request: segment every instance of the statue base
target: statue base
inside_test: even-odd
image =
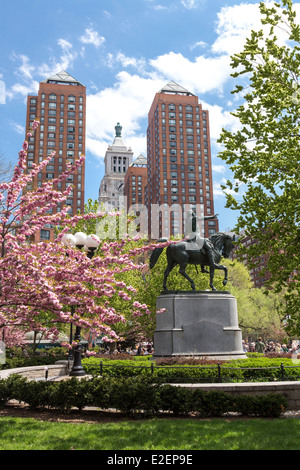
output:
[[[211,359],[229,360],[234,359],[246,359],[242,344],[242,334],[238,324],[237,304],[236,299],[230,292],[220,291],[181,291],[164,293],[158,297],[156,305],[158,310],[165,308],[166,312],[157,314],[157,325],[154,335],[154,358],[183,356],[190,357],[205,357]]]

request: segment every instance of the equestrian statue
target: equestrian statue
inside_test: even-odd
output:
[[[191,229],[183,240],[169,245],[166,250],[167,260],[167,267],[164,273],[163,288],[165,293],[169,292],[166,285],[168,276],[175,266],[179,264],[179,273],[189,281],[193,290],[195,290],[195,283],[188,275],[185,270],[188,265],[201,265],[201,273],[210,273],[210,286],[213,291],[217,290],[213,283],[215,269],[224,270],[224,276],[223,285],[227,285],[228,275],[228,271],[226,266],[219,264],[221,257],[228,258],[234,246],[235,234],[228,232],[221,232],[215,233],[208,238],[201,237],[195,213],[192,210],[188,212],[187,227]],[[149,265],[151,270],[154,267],[158,259],[164,248],[159,247],[154,249],[151,255]],[[217,216],[205,216],[203,220],[215,218]],[[162,238],[157,241],[160,243],[168,241],[166,238]],[[209,267],[209,271],[205,270],[205,266]]]

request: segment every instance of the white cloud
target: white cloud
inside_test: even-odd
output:
[[[222,174],[226,171],[226,169],[224,165],[219,165],[213,164],[212,166],[212,170],[217,173]]]
[[[206,42],[202,41],[198,41],[195,43],[191,46],[190,45],[190,49],[191,51],[198,47],[201,47],[202,48],[207,46],[208,44]]]
[[[23,80],[32,80],[33,73],[35,68],[30,64],[30,60],[28,56],[21,54],[18,55],[14,53],[12,55],[13,60],[20,61],[21,61],[21,65],[13,72]]]
[[[123,52],[119,52],[115,55],[109,53],[107,57],[108,57],[108,66],[112,67],[114,64],[119,63],[124,67],[126,68],[130,66],[136,69],[141,73],[144,69],[146,65],[146,61],[143,57],[139,59],[134,57],[129,57],[122,53]]]
[[[244,3],[239,5],[229,6],[222,7],[221,11],[218,14],[218,20],[216,30],[218,37],[212,47],[212,51],[216,53],[225,53],[231,55],[242,50],[245,40],[249,35],[251,29],[261,29],[260,16],[258,4],[250,4]]]
[[[181,0],[181,4],[186,8],[189,9],[193,9],[197,8],[202,5],[207,1],[205,0]]]
[[[218,14],[217,13],[218,19],[216,29],[218,36],[212,47],[213,53],[223,54],[225,53],[231,55],[242,51],[246,40],[250,35],[251,30],[263,30],[268,37],[270,25],[262,25],[261,20],[261,16],[259,8],[259,2],[253,4],[247,3],[242,3],[238,5],[228,6],[223,6]],[[288,38],[284,27],[282,28],[276,28],[276,35],[278,38],[279,44],[284,44]],[[298,15],[300,12],[300,3],[295,1],[293,6]],[[265,0],[266,7],[274,7],[274,1]],[[299,16],[297,17],[299,24]]]
[[[0,80],[0,104],[5,104],[6,102],[6,89],[5,82],[2,80]]]
[[[231,71],[230,64],[230,59],[227,55],[207,57],[203,56],[196,57],[194,63],[179,53],[170,52],[157,58],[150,61],[151,66],[162,76],[166,77],[167,81],[172,80],[179,83],[190,91],[201,94],[211,91],[222,91],[223,84],[227,81]]]
[[[36,68],[36,73],[43,77],[47,77],[52,75],[63,70],[67,70],[73,67],[74,62],[78,56],[77,52],[73,50],[73,46],[70,42],[66,40],[61,38],[57,42],[59,46],[60,46],[62,50],[62,54],[57,58],[53,57],[47,62]]]
[[[87,44],[91,44],[95,46],[97,48],[101,46],[105,41],[105,39],[104,37],[99,35],[99,33],[91,28],[87,28],[85,31],[85,32],[79,39],[82,43]]]
[[[30,93],[37,93],[39,85],[38,81],[33,81],[26,85],[18,83],[14,84],[6,93],[6,96],[10,99],[14,98],[17,95],[21,95],[25,98]]]
[[[168,8],[168,7],[161,5],[154,5],[154,10],[167,10]]]
[[[10,124],[11,126],[18,134],[25,135],[25,128],[24,126],[19,124],[14,121],[10,121]]]
[[[60,45],[63,50],[64,51],[68,52],[72,47],[72,44],[68,41],[64,39],[58,39],[58,41],[57,41],[59,45]]]
[[[244,183],[231,177],[227,177],[229,178],[222,178],[221,181],[213,183],[213,191],[214,197],[218,198],[222,198],[226,196],[226,194],[231,195],[233,195],[236,199],[240,200],[243,196],[245,193],[244,188],[243,190]],[[232,183],[234,188],[237,185],[239,189],[238,193],[234,191],[234,189],[227,188],[223,189],[222,188],[221,186],[226,186],[227,180],[228,180]]]
[[[111,144],[114,137],[114,127],[119,121],[123,128],[122,133],[125,145],[132,148],[136,156],[140,153],[145,153],[146,142],[145,133],[146,129],[141,127],[142,120],[147,118],[147,114],[150,108],[154,95],[166,82],[159,79],[143,78],[137,75],[131,75],[124,71],[117,74],[117,84],[113,87],[107,88],[94,95],[87,95],[87,114],[86,147],[98,157],[103,158],[106,152],[107,146]]]
[[[216,142],[220,135],[223,127],[234,132],[241,126],[237,118],[231,115],[230,111],[224,110],[221,106],[217,105],[212,105],[209,103],[202,101],[201,102],[203,109],[207,109],[209,111],[210,123],[210,136],[212,141]]]
[[[18,78],[19,81],[11,86],[6,92],[6,96],[11,99],[18,95],[26,96],[30,93],[38,93],[39,83],[35,78],[39,77],[43,79],[63,70],[67,70],[73,67],[73,64],[78,55],[76,51],[74,51],[71,43],[61,37],[57,42],[61,49],[61,54],[57,57],[50,57],[48,61],[40,65],[33,65],[31,62],[29,57],[23,54],[17,54],[13,53],[11,57],[15,61],[20,62],[14,73]],[[0,89],[0,100],[3,99],[3,90]]]

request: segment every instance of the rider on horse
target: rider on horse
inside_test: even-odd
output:
[[[191,243],[191,249],[200,250],[207,254],[211,266],[214,262],[213,256],[214,248],[212,242],[207,238],[201,236],[201,232],[199,227],[198,220],[205,220],[214,219],[218,216],[216,215],[197,217],[193,210],[190,210],[187,212],[186,225],[187,230],[186,239],[187,242]]]

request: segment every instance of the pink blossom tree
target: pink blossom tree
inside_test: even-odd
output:
[[[66,247],[62,242],[67,233],[81,220],[87,220],[94,217],[109,217],[107,213],[68,216],[68,207],[63,205],[73,187],[61,192],[56,189],[56,184],[64,180],[80,166],[84,160],[83,156],[78,159],[73,166],[69,166],[64,173],[35,189],[28,190],[29,185],[33,184],[35,176],[41,171],[53,157],[54,153],[50,155],[39,164],[34,166],[28,172],[26,163],[28,143],[25,139],[19,154],[19,158],[10,183],[0,183],[0,331],[33,330],[43,332],[45,337],[59,334],[59,325],[72,323],[79,327],[89,328],[98,335],[105,333],[107,341],[114,341],[118,338],[113,328],[114,323],[126,321],[125,317],[114,309],[110,304],[109,299],[116,294],[125,301],[134,303],[133,308],[135,312],[145,312],[148,307],[135,301],[133,288],[120,281],[120,273],[132,270],[140,270],[142,266],[134,263],[133,256],[139,251],[150,250],[151,246],[128,250],[123,249],[128,240],[123,240],[101,243],[101,253],[91,258],[71,245]],[[46,223],[63,228],[55,242],[44,242],[34,243],[30,241],[35,232],[43,228]],[[32,135],[39,123],[35,122],[27,137]],[[61,212],[49,211],[56,208],[59,203],[62,207]]]

